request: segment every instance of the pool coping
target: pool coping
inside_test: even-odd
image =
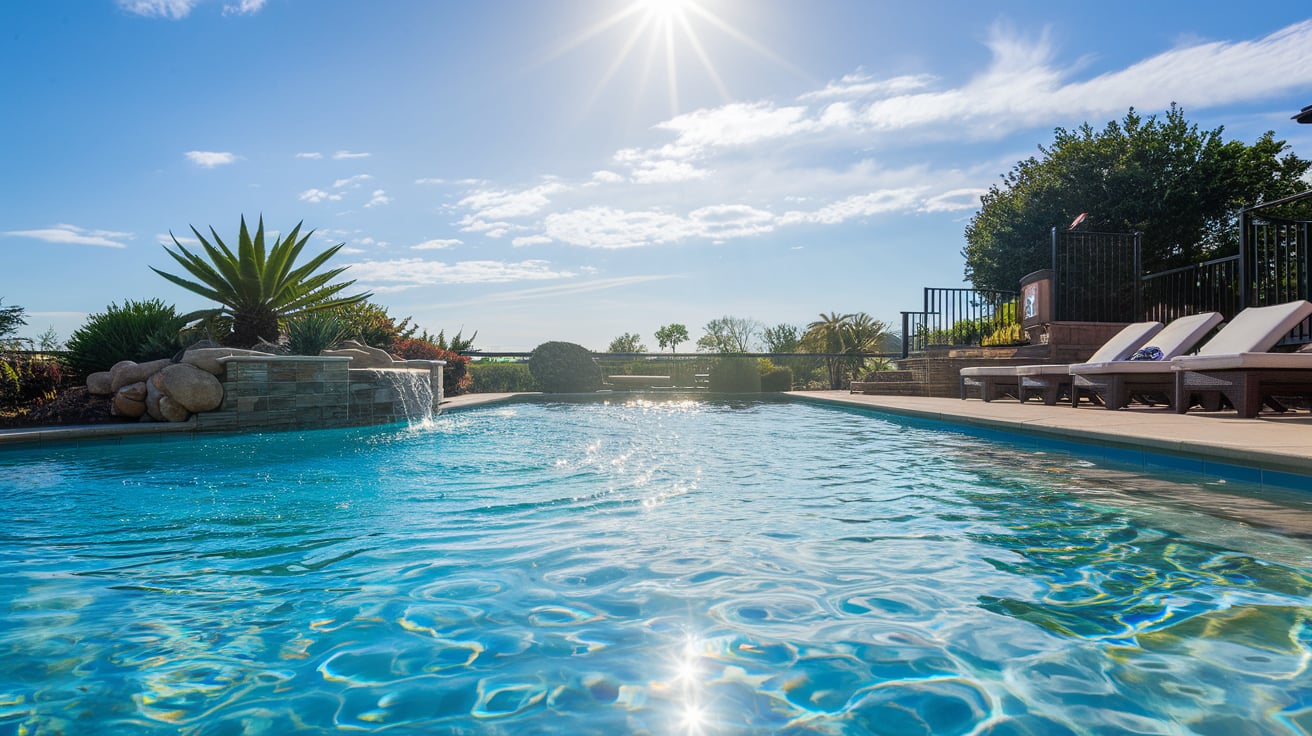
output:
[[[134,442],[165,441],[214,436],[232,432],[201,431],[197,429],[198,423],[194,416],[183,422],[134,422],[0,429],[0,447],[15,446],[28,448],[57,444],[116,444],[125,441]],[[440,411],[457,411],[509,400],[531,394],[496,393],[492,394],[468,394],[443,400],[439,407]]]
[[[1147,469],[1164,468],[1199,473],[1205,477],[1249,482],[1301,490],[1312,490],[1312,418],[1305,414],[1294,416],[1261,415],[1256,419],[1242,419],[1233,412],[1176,414],[1166,407],[1136,407],[1113,411],[1091,406],[1074,409],[1068,405],[1048,406],[1007,401],[988,402],[930,397],[873,396],[837,391],[791,392],[787,395],[803,400],[858,408],[971,429],[999,432],[1016,437],[1035,439],[1069,449],[1091,451],[1094,456]]]

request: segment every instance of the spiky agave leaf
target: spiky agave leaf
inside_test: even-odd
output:
[[[211,226],[209,239],[192,227],[203,254],[189,250],[173,236],[175,249],[164,246],[165,250],[194,280],[152,268],[157,273],[171,282],[221,304],[234,321],[234,334],[240,342],[253,341],[254,336],[272,340],[278,322],[293,314],[361,302],[373,295],[369,292],[347,297],[335,297],[355,282],[329,283],[346,269],[342,267],[315,273],[345,245],[340,243],[320,253],[298,267],[296,262],[314,231],[301,235],[302,223],[298,223],[289,233],[268,244],[261,216],[253,238],[243,216],[240,223],[236,252],[229,247]]]

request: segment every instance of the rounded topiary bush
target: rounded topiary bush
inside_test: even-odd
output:
[[[709,387],[712,392],[737,393],[753,393],[762,391],[761,376],[759,370],[759,364],[756,359],[732,357],[720,359],[711,369],[709,376]]]
[[[554,341],[541,344],[531,352],[529,363],[529,371],[545,393],[572,393],[596,391],[602,384],[602,372],[593,359],[592,353],[578,344]]]

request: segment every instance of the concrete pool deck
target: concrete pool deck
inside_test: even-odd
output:
[[[877,396],[854,394],[843,391],[790,392],[795,398],[869,409],[885,413],[1037,437],[1058,442],[1080,443],[1109,448],[1104,454],[1112,459],[1134,461],[1132,453],[1178,456],[1195,464],[1206,474],[1208,465],[1262,469],[1274,473],[1305,476],[1306,488],[1312,491],[1312,416],[1305,412],[1285,414],[1264,413],[1253,419],[1242,419],[1234,411],[1176,413],[1165,407],[1134,406],[1115,411],[1086,405],[1074,410],[1070,405],[1047,406],[1034,402],[964,400],[949,398]],[[1291,478],[1281,478],[1281,485],[1291,485]]]

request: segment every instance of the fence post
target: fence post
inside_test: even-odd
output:
[[[902,333],[901,358],[905,359],[909,357],[909,345],[910,341],[909,328],[909,312],[901,311],[902,319]]]
[[[1051,229],[1051,268],[1053,272],[1051,297],[1053,306],[1053,316],[1054,320],[1060,320],[1064,318],[1063,311],[1061,307],[1060,288],[1060,272],[1058,269],[1058,228],[1054,225]]]
[[[1133,262],[1134,276],[1132,280],[1133,288],[1133,307],[1135,318],[1139,320],[1146,320],[1143,311],[1142,288],[1142,278],[1143,274],[1142,265],[1142,232],[1135,231],[1133,245]]]
[[[1251,288],[1249,282],[1249,261],[1251,244],[1249,240],[1249,227],[1251,215],[1246,211],[1241,213],[1240,221],[1238,274],[1239,278],[1239,300],[1238,309],[1241,311],[1249,306],[1251,298]]]

